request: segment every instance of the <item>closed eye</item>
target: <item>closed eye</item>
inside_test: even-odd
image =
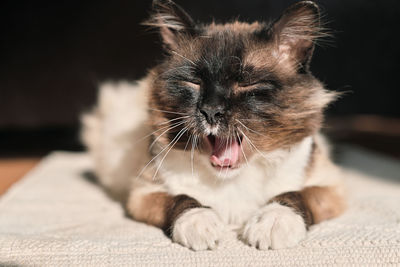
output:
[[[200,88],[201,82],[196,80],[192,80],[190,81],[183,81],[183,83],[187,86],[197,90],[201,89]]]
[[[264,81],[260,82],[258,82],[243,84],[238,84],[238,86],[237,86],[239,91],[248,91],[257,89],[258,90],[270,90],[275,88],[276,87],[274,83],[269,81],[268,82]]]

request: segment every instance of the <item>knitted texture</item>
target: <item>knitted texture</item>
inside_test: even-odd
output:
[[[368,176],[348,170],[344,173],[349,192],[348,209],[343,216],[311,227],[306,239],[295,248],[289,249],[262,251],[247,246],[237,239],[233,232],[228,230],[217,250],[211,251],[195,252],[174,243],[157,228],[133,221],[126,217],[120,204],[111,200],[99,187],[84,175],[90,168],[90,161],[87,154],[56,152],[46,158],[22,180],[11,188],[0,200],[0,265],[77,266],[195,266],[271,266],[286,265],[290,266],[313,265],[375,265],[400,264],[400,182],[389,182],[381,177]],[[354,149],[348,149],[344,156],[344,162],[348,167],[355,158],[362,161],[362,157],[372,158]],[[379,158],[384,166],[400,177],[400,164],[394,161],[390,162]]]

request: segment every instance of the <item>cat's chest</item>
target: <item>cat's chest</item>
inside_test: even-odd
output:
[[[217,181],[213,184],[205,183],[200,179],[191,177],[183,177],[179,175],[175,177],[170,176],[166,182],[167,190],[172,194],[186,194],[198,200],[202,205],[211,207],[217,212],[225,223],[236,224],[240,224],[255,210],[261,206],[266,202],[268,197],[265,188],[265,182],[261,179],[261,175],[257,177],[248,178],[246,182],[244,176],[236,180],[222,183]]]
[[[239,225],[245,221],[258,209],[267,203],[270,198],[283,192],[300,189],[302,182],[301,177],[296,175],[289,177],[280,174],[279,170],[272,168],[264,169],[259,166],[254,166],[243,171],[240,176],[228,181],[222,182],[223,181],[206,182],[198,176],[190,174],[176,173],[174,176],[171,172],[165,183],[168,191],[172,194],[185,194],[195,198],[203,205],[212,207],[220,216],[225,223]]]
[[[310,144],[309,140],[304,140],[298,149],[283,153],[278,151],[276,154],[270,153],[268,158],[256,158],[243,168],[236,177],[228,179],[215,178],[215,172],[211,171],[207,165],[207,157],[202,161],[200,157],[195,161],[188,160],[184,154],[177,152],[172,154],[169,158],[164,161],[160,170],[164,177],[164,184],[167,191],[173,195],[181,194],[185,194],[195,198],[203,205],[212,207],[220,216],[223,221],[230,224],[242,224],[251,214],[264,205],[273,197],[285,192],[299,190],[304,185],[304,169],[307,163]]]

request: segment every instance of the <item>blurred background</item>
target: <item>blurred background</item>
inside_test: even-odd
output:
[[[0,4],[0,158],[25,157],[41,157],[50,151],[59,149],[79,151],[83,149],[79,139],[79,115],[93,106],[97,96],[97,85],[104,80],[138,79],[144,76],[147,70],[161,58],[160,38],[154,33],[139,24],[147,18],[151,5],[151,0],[121,0],[109,1],[105,0],[87,1],[82,0],[54,1],[12,1],[2,0]],[[400,21],[400,2],[393,0],[378,1],[374,0],[319,0],[325,20],[335,36],[327,46],[317,47],[312,64],[313,73],[326,84],[329,89],[345,92],[342,98],[327,109],[327,122],[324,130],[334,142],[352,143],[400,159],[400,119],[398,75],[400,39],[396,38]],[[177,0],[197,21],[210,22],[213,18],[222,22],[237,17],[244,21],[269,20],[278,16],[294,0],[217,0],[188,1]]]

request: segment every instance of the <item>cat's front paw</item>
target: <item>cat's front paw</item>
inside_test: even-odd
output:
[[[260,210],[249,219],[242,229],[241,236],[244,242],[261,250],[286,248],[296,246],[306,235],[306,226],[302,217],[294,212],[291,208],[275,203],[273,203],[266,206]]]
[[[193,208],[182,214],[174,223],[172,233],[172,240],[186,247],[197,250],[215,249],[221,237],[225,227],[215,212],[209,208]]]

